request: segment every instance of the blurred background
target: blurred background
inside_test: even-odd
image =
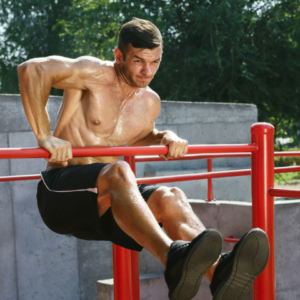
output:
[[[136,17],[150,20],[158,26],[164,38],[164,51],[161,66],[151,86],[163,100],[173,100],[195,102],[217,102],[250,103],[257,105],[260,121],[271,122],[276,128],[276,150],[298,150],[300,139],[300,88],[299,84],[300,74],[300,0],[255,1],[251,0],[139,0],[132,1],[124,0],[24,0],[20,1],[0,0],[0,94],[19,94],[16,66],[29,58],[53,55],[60,55],[74,58],[84,55],[91,55],[106,60],[113,60],[113,51],[117,44],[118,32],[122,24]],[[277,158],[276,165],[298,164],[295,158]],[[278,176],[276,180],[297,179],[299,175],[294,172]],[[63,91],[52,89],[51,95],[62,95]]]

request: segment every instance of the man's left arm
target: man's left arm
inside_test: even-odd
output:
[[[128,145],[131,146],[139,146],[162,145],[166,145],[170,148],[166,156],[161,155],[165,160],[174,158],[183,157],[187,153],[188,149],[188,142],[185,140],[177,136],[174,132],[167,130],[163,131],[159,131],[159,130],[155,128],[154,122],[151,122],[147,128],[137,137],[131,141]]]

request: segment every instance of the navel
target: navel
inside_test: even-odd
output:
[[[98,120],[94,120],[91,122],[95,125],[100,125],[100,121]]]

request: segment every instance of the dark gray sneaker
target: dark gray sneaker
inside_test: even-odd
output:
[[[164,273],[166,282],[169,289],[169,300],[188,300],[193,298],[197,293],[199,289],[202,277],[206,272],[218,259],[220,255],[222,246],[222,239],[220,233],[212,229],[204,231],[191,242],[181,241],[176,241],[172,243],[168,254],[166,268]]]
[[[214,273],[210,286],[211,292],[213,296],[213,300],[242,300],[249,287],[264,269],[268,261],[269,255],[269,244],[267,236],[263,230],[257,228],[251,230],[243,236],[240,240],[234,247],[232,251],[227,253],[222,254]]]

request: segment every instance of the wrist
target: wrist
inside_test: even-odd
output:
[[[40,134],[36,135],[36,138],[38,142],[42,141],[50,137],[51,136],[53,135],[50,133],[46,133],[44,134]]]

